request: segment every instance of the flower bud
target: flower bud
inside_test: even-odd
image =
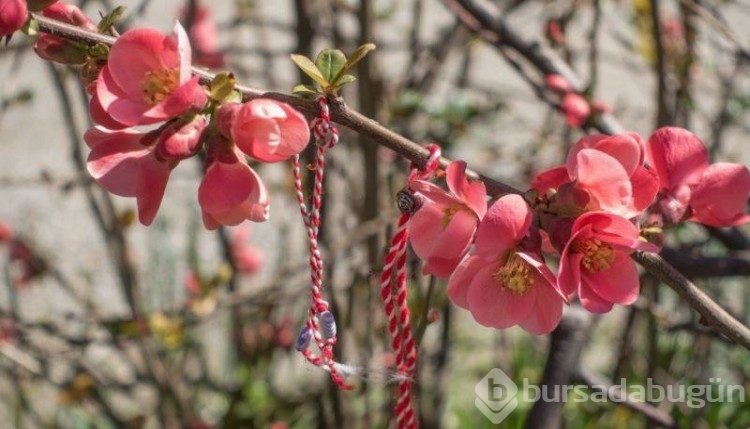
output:
[[[187,121],[178,120],[168,125],[161,133],[158,142],[157,150],[159,155],[166,159],[179,161],[193,156],[199,149],[202,136],[207,126],[207,121],[202,115],[196,115],[191,120]]]
[[[216,115],[216,124],[219,131],[225,138],[231,139],[231,129],[236,116],[237,111],[241,108],[241,104],[233,102],[221,104]]]
[[[0,38],[10,35],[23,26],[27,20],[28,16],[28,12],[25,0],[4,0],[2,10],[0,14]]]
[[[404,188],[397,193],[397,204],[399,209],[402,213],[406,213],[411,215],[420,209],[423,204],[423,197],[420,195],[407,188]]]

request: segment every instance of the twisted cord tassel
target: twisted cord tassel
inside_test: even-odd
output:
[[[417,358],[417,351],[411,327],[408,302],[407,274],[406,269],[408,234],[408,223],[412,215],[422,206],[422,197],[414,193],[407,187],[398,193],[398,205],[401,212],[395,231],[392,237],[389,251],[385,257],[380,279],[381,287],[380,293],[388,323],[388,328],[391,338],[391,345],[396,356],[397,371],[405,375],[399,382],[399,392],[395,408],[397,427],[401,429],[413,429],[417,427],[412,395],[413,378],[415,374]],[[430,155],[426,166],[421,170],[413,169],[408,180],[426,179],[437,169],[440,156],[440,148],[436,145],[429,145]]]
[[[309,245],[309,261],[311,276],[311,294],[312,300],[305,325],[298,341],[305,337],[298,349],[309,362],[330,372],[332,380],[342,389],[348,390],[353,387],[348,385],[338,369],[338,365],[333,359],[333,348],[337,341],[335,321],[329,310],[329,305],[322,295],[324,272],[324,267],[318,241],[324,177],[326,152],[339,142],[338,130],[331,122],[327,99],[323,96],[319,100],[321,115],[312,121],[311,128],[317,147],[313,169],[314,173],[313,188],[309,210],[306,204],[302,186],[299,157],[295,156],[292,161],[294,184],[296,197],[307,233]],[[314,340],[321,353],[320,357],[308,348],[310,340]],[[321,325],[320,316],[324,313],[328,313],[323,327]]]

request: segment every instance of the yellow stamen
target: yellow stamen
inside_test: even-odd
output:
[[[147,104],[152,106],[159,103],[172,94],[179,85],[179,69],[174,69],[161,68],[147,72],[144,78],[139,85],[144,95],[142,100]]]
[[[528,291],[533,284],[533,277],[529,265],[514,253],[509,259],[506,264],[491,274],[492,279],[501,286],[503,290],[509,290],[518,295],[522,295]]]
[[[579,253],[583,253],[583,258],[581,263],[584,268],[590,272],[599,272],[608,270],[615,258],[614,249],[609,245],[601,242],[600,240],[591,238],[574,244],[574,250]]]
[[[442,228],[445,229],[457,212],[458,213],[463,207],[456,205],[452,205],[442,210],[444,215],[442,219],[441,224]]]

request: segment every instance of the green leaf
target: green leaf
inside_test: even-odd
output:
[[[297,85],[292,89],[292,93],[296,94],[301,93],[308,93],[319,94],[320,92],[318,89],[309,85],[299,84],[301,85]]]
[[[333,83],[335,78],[343,69],[347,63],[347,59],[345,55],[342,51],[335,49],[325,49],[321,51],[316,59],[315,64],[327,81]]]
[[[292,54],[290,57],[295,64],[306,74],[323,87],[326,87],[330,85],[329,81],[325,78],[316,65],[308,58],[302,55],[296,54]]]
[[[97,26],[98,32],[103,34],[109,33],[112,27],[119,21],[126,10],[125,6],[118,6],[112,11],[103,17]]]
[[[344,74],[336,79],[334,84],[332,86],[333,91],[334,89],[334,93],[340,88],[346,84],[349,83],[356,81],[356,77],[350,74]]]
[[[348,69],[352,67],[366,56],[373,50],[376,48],[376,45],[372,43],[368,43],[363,45],[362,45],[355,50],[350,56],[347,61],[346,68]]]
[[[347,60],[344,66],[337,74],[332,81],[335,86],[339,87],[346,83],[353,81],[349,80],[346,82],[339,83],[339,79],[343,77],[348,70],[349,70],[366,56],[373,50],[376,48],[376,45],[372,43],[367,43],[357,48],[350,56]]]

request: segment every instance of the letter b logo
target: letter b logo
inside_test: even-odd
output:
[[[477,396],[475,400],[475,405],[492,423],[497,424],[503,421],[518,405],[518,401],[515,397],[518,391],[517,385],[499,368],[493,368],[475,387],[475,392]]]

